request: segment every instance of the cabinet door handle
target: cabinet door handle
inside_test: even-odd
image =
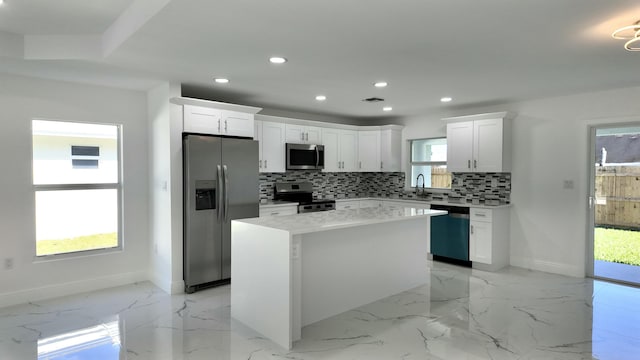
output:
[[[227,120],[225,120],[225,128],[224,129],[226,133],[228,128]]]
[[[468,168],[471,169],[471,160],[468,160]]]
[[[477,160],[474,159],[474,168],[478,169],[477,168]]]
[[[474,233],[474,229],[473,225],[470,225],[470,234],[473,234]]]
[[[360,160],[359,165],[359,169],[363,168],[362,167],[362,163]]]
[[[301,132],[301,141],[304,141],[304,132]]]
[[[267,161],[265,158],[264,163],[264,167],[265,169],[269,166],[267,166]]]
[[[308,141],[308,133],[305,133],[305,140]]]
[[[380,164],[380,168],[382,171],[383,167],[383,163],[381,160]]]
[[[218,123],[218,132],[221,132],[221,121],[219,118]]]
[[[279,215],[279,212],[272,212],[271,215],[274,216]]]
[[[262,160],[259,160],[259,168],[262,168]]]

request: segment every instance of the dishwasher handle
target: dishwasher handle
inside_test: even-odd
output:
[[[470,215],[468,214],[453,213],[449,213],[448,216],[452,218],[466,219],[470,219]]]

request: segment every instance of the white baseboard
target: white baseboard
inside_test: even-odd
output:
[[[178,280],[180,281],[176,281],[172,282],[171,287],[171,293],[169,294],[180,294],[184,293],[185,287],[184,281],[182,280]]]
[[[22,290],[6,293],[0,293],[0,308],[3,307],[21,304],[29,302],[39,301],[64,296],[76,294],[135,283],[148,280],[148,273],[145,271],[138,271],[107,276],[58,284]]]
[[[534,259],[528,258],[511,256],[510,263],[513,266],[534,270],[569,276],[576,277],[585,277],[585,271],[584,267],[581,267],[567,264]]]
[[[173,281],[169,281],[165,280],[162,276],[160,276],[152,271],[150,271],[148,277],[149,280],[165,292],[169,294],[180,294],[184,293],[184,280]]]

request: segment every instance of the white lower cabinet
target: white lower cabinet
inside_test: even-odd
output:
[[[474,262],[478,262],[486,264],[492,264],[492,222],[472,221],[470,223],[470,245],[469,243],[470,260]]]
[[[476,208],[470,208],[470,223],[469,254],[474,268],[495,271],[509,264],[509,208],[494,209]]]
[[[275,216],[292,215],[297,214],[297,205],[292,205],[290,206],[267,207],[261,206],[259,210],[259,216],[262,217],[271,216]]]

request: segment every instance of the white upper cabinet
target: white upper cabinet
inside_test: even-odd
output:
[[[212,108],[189,105],[184,105],[183,110],[184,112],[183,116],[184,128],[184,132],[211,134],[220,134],[222,129],[221,126],[222,110]]]
[[[223,110],[221,121],[222,134],[245,137],[254,137],[254,115],[252,114]]]
[[[352,130],[346,130],[331,128],[322,128],[322,138],[324,147],[325,161],[324,172],[345,172],[356,171],[357,161],[357,132]]]
[[[342,163],[341,171],[350,172],[357,171],[358,167],[358,132],[351,130],[341,130],[340,143],[340,148]],[[326,152],[326,146],[325,149]]]
[[[219,109],[214,107],[194,105],[189,103],[183,103],[183,131],[193,133],[220,135],[247,137],[254,137],[254,113],[237,111],[225,109]],[[187,99],[181,98],[179,101],[202,103],[211,103],[211,106],[221,105],[220,106],[233,108],[234,105],[211,102],[200,100]],[[241,105],[236,107],[242,108]]]
[[[367,130],[358,132],[358,171],[365,172],[377,172],[381,171],[380,154],[380,130]]]
[[[447,167],[450,172],[509,172],[511,168],[511,126],[510,115],[503,113],[486,114],[443,119],[450,122],[447,125]]]
[[[266,143],[261,145],[261,171],[277,172],[285,171],[285,143],[304,144],[324,144],[324,172],[379,172],[383,171],[394,172],[401,171],[401,160],[402,126],[398,125],[370,126],[360,126],[341,124],[330,124],[313,121],[258,114],[255,116],[256,122],[263,122],[260,126],[256,126],[256,132],[260,132],[260,141]],[[270,147],[277,143],[282,150],[271,149],[271,156],[267,155],[266,147],[268,140],[266,139],[267,123],[271,126],[279,125],[278,129],[271,129],[274,131]],[[278,164],[277,169],[272,169],[272,164]],[[281,154],[277,161],[273,159]]]
[[[286,124],[286,142],[289,143],[314,144],[322,144],[321,128],[314,126],[307,126],[295,124]]]
[[[451,123],[447,124],[447,168],[449,172],[469,172],[473,171],[472,165],[473,153],[473,122],[462,122],[458,123]]]
[[[285,172],[285,124],[266,121],[256,121],[256,135],[255,139],[259,141],[259,172]]]
[[[473,135],[474,171],[481,172],[501,172],[510,170],[510,164],[505,164],[503,159],[504,137],[504,123],[503,119],[491,119],[487,120],[479,120],[473,122]]]
[[[397,172],[401,171],[401,139],[402,135],[400,129],[384,129],[380,131],[380,171],[387,172]]]

